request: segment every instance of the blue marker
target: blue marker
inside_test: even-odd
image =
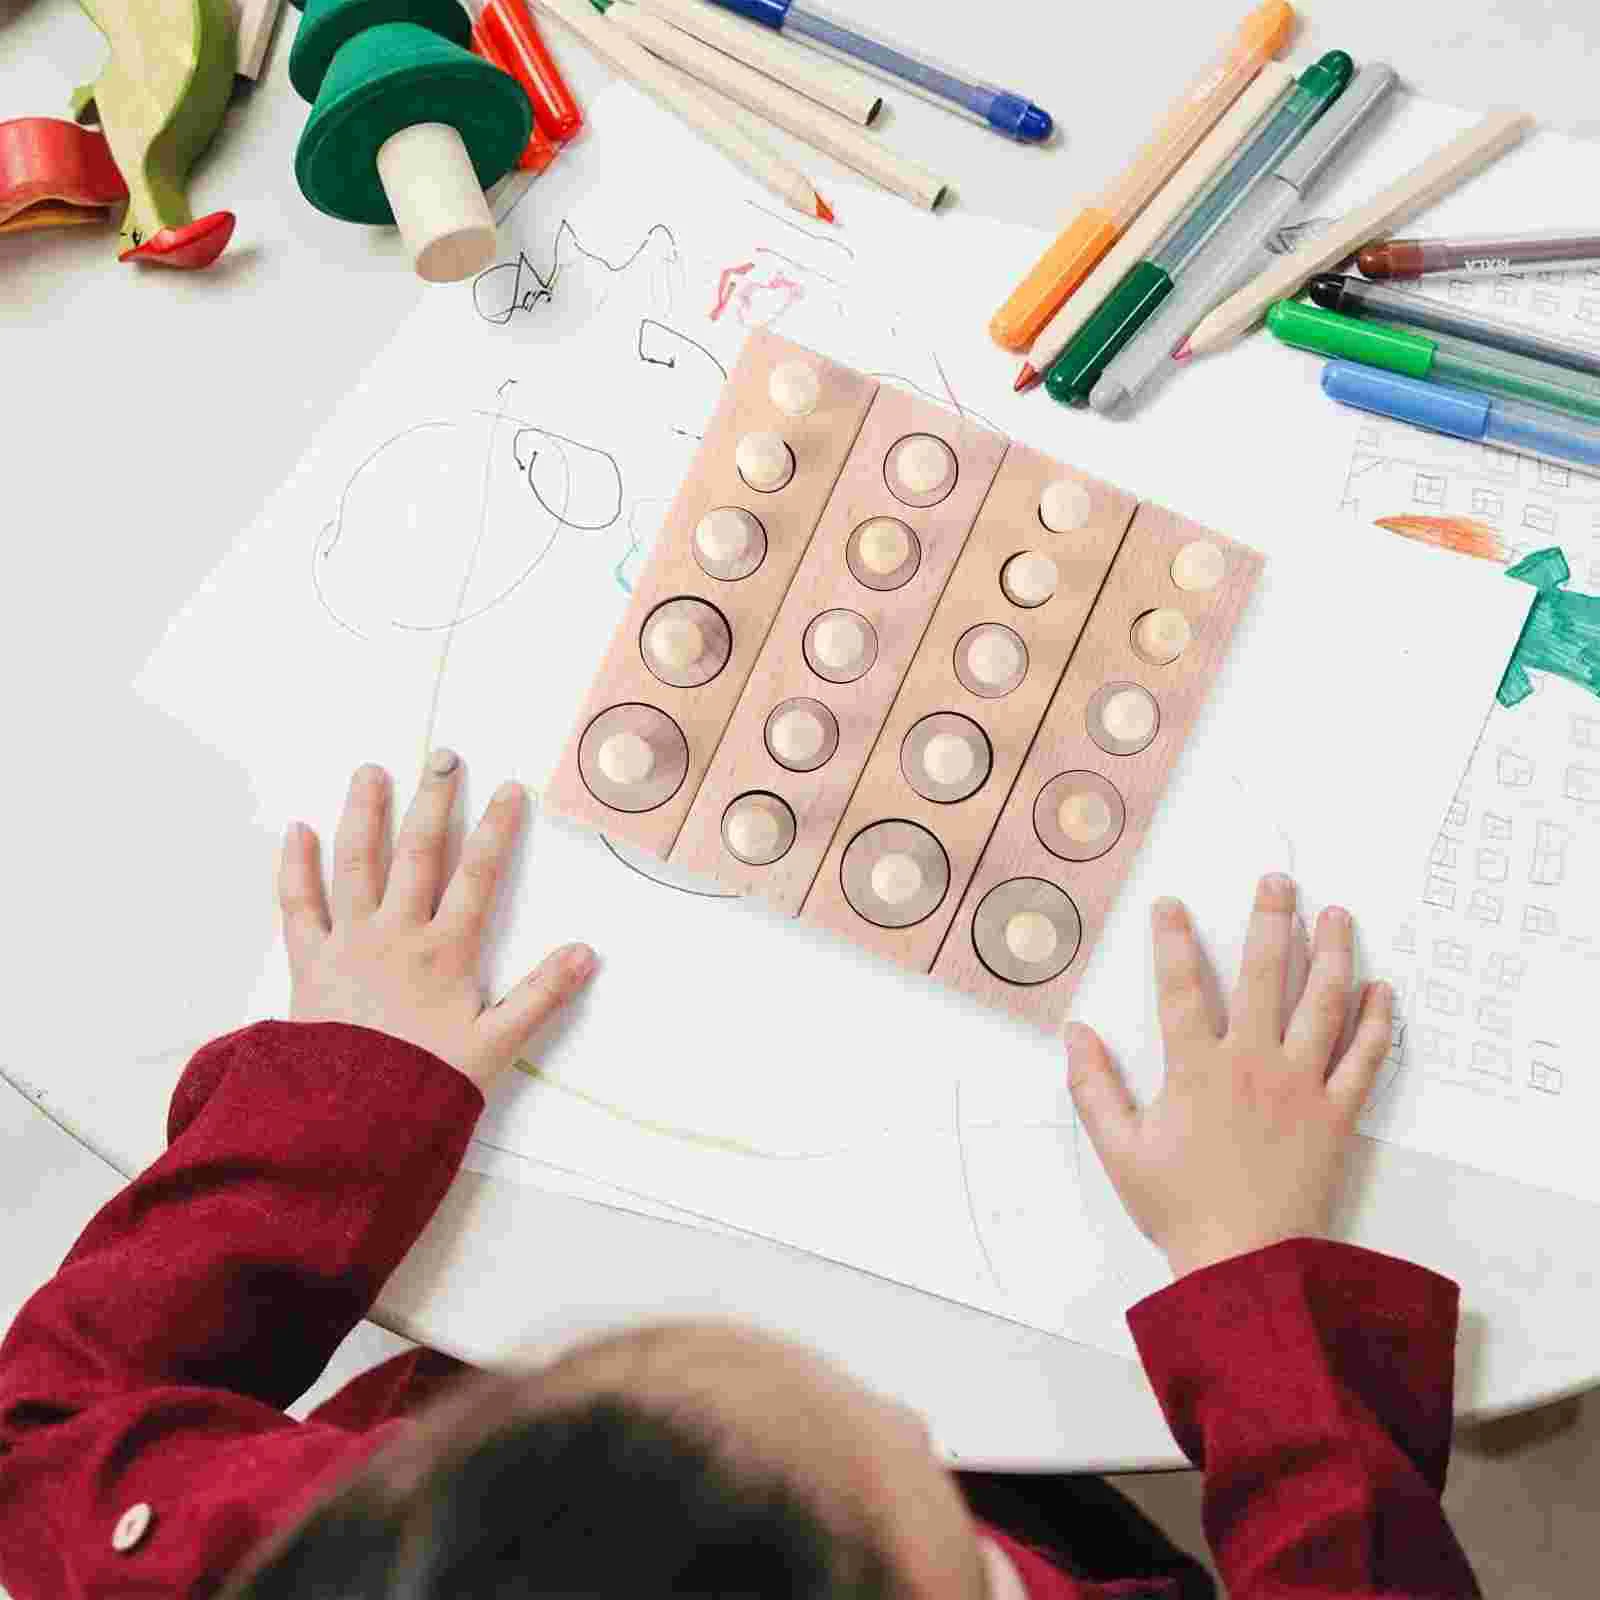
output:
[[[1536,405],[1413,378],[1351,362],[1339,361],[1326,365],[1321,380],[1324,393],[1344,404],[1454,437],[1536,457],[1594,472],[1600,469],[1600,427]]]
[[[927,97],[953,107],[1023,142],[1042,142],[1053,132],[1053,120],[1047,112],[1023,97],[986,84],[969,81],[961,73],[918,52],[856,31],[848,24],[816,8],[797,4],[792,0],[714,0],[720,6],[855,65],[904,82]]]

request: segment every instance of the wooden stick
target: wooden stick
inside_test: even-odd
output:
[[[871,125],[882,106],[882,98],[869,78],[852,68],[783,39],[781,35],[701,0],[639,0],[640,8],[858,124]]]
[[[233,0],[237,34],[237,75],[253,80],[260,77],[282,0]]]
[[[680,117],[794,209],[812,217],[832,221],[831,210],[799,170],[754,139],[723,111],[712,92],[696,93],[679,74],[639,45],[623,29],[593,10],[587,0],[535,0],[539,9],[573,31],[616,71]]]
[[[1325,233],[1272,267],[1209,314],[1188,339],[1188,353],[1199,356],[1227,347],[1250,330],[1276,300],[1295,295],[1313,275],[1326,271],[1417,212],[1422,211],[1522,139],[1534,120],[1524,112],[1494,111]]]
[[[727,95],[730,99],[916,205],[929,209],[936,207],[948,188],[946,181],[889,150],[875,138],[798,93],[630,3],[617,2],[607,16],[651,52],[687,72],[694,79]]]

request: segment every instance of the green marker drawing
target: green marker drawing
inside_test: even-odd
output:
[[[1561,550],[1554,547],[1534,552],[1506,570],[1506,576],[1531,585],[1539,591],[1496,695],[1501,706],[1512,707],[1534,692],[1529,672],[1542,672],[1562,677],[1600,696],[1600,597],[1565,592],[1571,571]]]

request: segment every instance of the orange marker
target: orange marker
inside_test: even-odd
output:
[[[1264,63],[1284,47],[1293,28],[1295,12],[1287,0],[1266,0],[1246,18],[1222,52],[1170,109],[1164,121],[1121,176],[1095,201],[1078,214],[990,322],[993,339],[1008,349],[1026,351],[1038,333],[1245,88]]]

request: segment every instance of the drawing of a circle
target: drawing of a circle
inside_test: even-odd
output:
[[[855,836],[841,857],[841,887],[850,906],[867,921],[884,928],[910,927],[933,914],[949,890],[949,861],[941,844],[929,831],[910,821],[895,819],[870,824]]]
[[[1137,684],[1122,682],[1105,685],[1092,696],[1086,709],[1087,731],[1096,745],[1108,754],[1123,756],[1136,754],[1148,747],[1157,735],[1160,723],[1159,706],[1149,691]]]
[[[877,591],[889,591],[902,587],[914,576],[921,563],[921,544],[907,524],[893,518],[880,517],[871,519],[853,532],[846,544],[846,561],[852,576],[864,586]]]
[[[721,581],[739,581],[760,568],[767,552],[767,540],[763,525],[752,513],[737,507],[718,507],[709,512],[697,525],[691,543],[696,564],[708,575]]]
[[[1115,786],[1099,774],[1080,770],[1057,775],[1044,785],[1037,796],[1034,809],[1035,832],[1045,848],[1061,859],[1082,862],[1097,859],[1115,846],[1125,826],[1126,810],[1123,798]]]
[[[954,670],[960,683],[971,692],[983,698],[998,699],[1010,694],[1024,681],[1028,668],[1028,654],[1024,642],[1014,630],[1001,624],[985,623],[968,629],[957,642],[954,654]]]
[[[898,500],[911,507],[928,508],[941,502],[954,490],[958,476],[957,458],[946,443],[929,434],[912,434],[898,441],[886,455],[884,472],[886,485]]]
[[[985,784],[992,766],[992,747],[981,726],[959,713],[939,712],[920,719],[906,734],[901,751],[901,772],[912,789],[926,799],[947,805],[969,798]]]
[[[972,935],[975,952],[988,970],[1006,982],[1026,986],[1051,981],[1070,965],[1082,943],[1082,923],[1078,910],[1068,895],[1054,884],[1036,877],[1009,879],[987,892],[973,917]]]
[[[732,648],[731,630],[719,610],[704,601],[692,596],[680,596],[663,602],[650,612],[640,632],[640,649],[646,666],[657,679],[676,688],[698,687],[714,679],[725,666]]]
[[[805,696],[784,700],[769,714],[765,726],[765,740],[768,751],[776,762],[788,770],[798,772],[813,771],[827,763],[837,749],[839,738],[838,722],[832,711],[820,701]]]
[[[641,703],[628,703],[605,709],[590,722],[579,741],[578,766],[585,785],[598,801],[619,812],[636,813],[652,810],[669,800],[683,784],[688,764],[688,744],[674,720],[655,707]]]
[[[860,678],[871,668],[877,657],[877,638],[875,630],[865,617],[847,609],[836,609],[821,613],[808,625],[803,640],[804,653],[808,664],[817,675],[830,682],[847,683]]]

